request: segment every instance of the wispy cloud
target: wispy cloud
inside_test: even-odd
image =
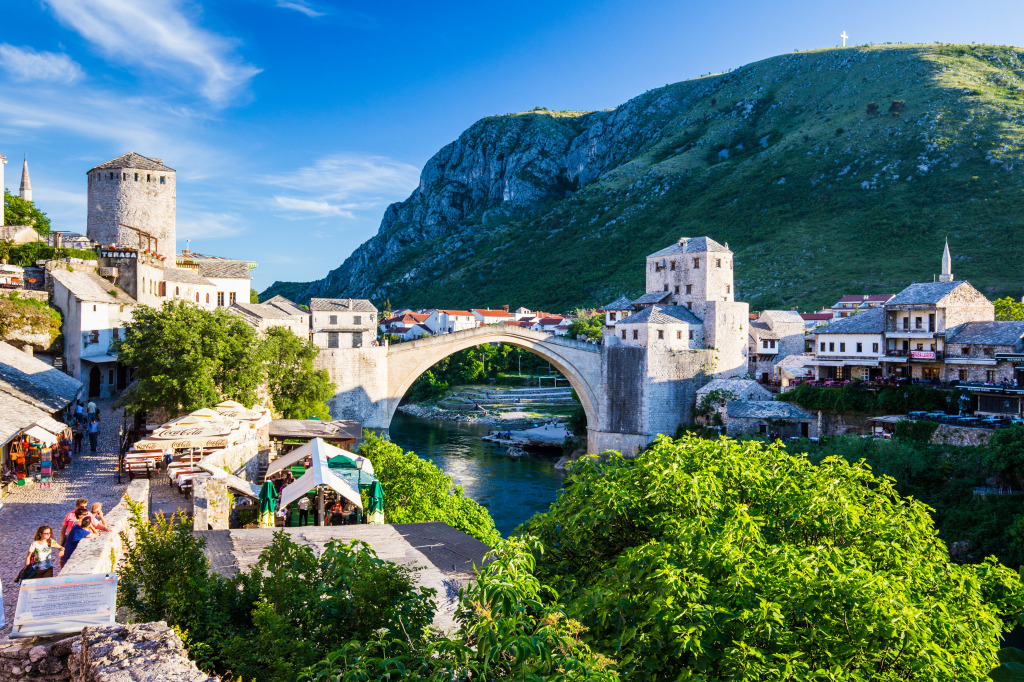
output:
[[[241,216],[232,213],[198,212],[192,212],[184,211],[184,216],[180,215],[176,221],[176,235],[179,243],[179,247],[184,248],[183,239],[190,239],[195,241],[227,238],[236,236],[245,232],[244,221]]]
[[[261,70],[246,63],[235,53],[233,41],[199,27],[182,10],[182,0],[47,0],[43,0],[59,20],[76,31],[108,57],[118,59],[127,64],[141,64],[149,69],[179,77],[184,73],[200,82],[200,93],[212,102],[223,105],[250,81]]]
[[[264,182],[291,192],[274,196],[274,206],[291,212],[290,217],[327,217],[332,216],[352,218],[355,211],[377,209],[391,202],[405,197],[418,183],[419,169],[412,165],[382,156],[361,156],[353,154],[336,154],[319,159],[311,165],[283,175],[264,178]]]
[[[48,81],[69,84],[79,80],[83,74],[81,67],[66,54],[38,51],[28,47],[20,47],[8,44],[0,44],[0,64],[16,81]]]
[[[311,18],[325,17],[326,13],[315,9],[305,0],[277,0],[276,7],[294,10],[304,14]]]

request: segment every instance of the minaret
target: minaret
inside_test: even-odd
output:
[[[26,151],[23,166],[20,189],[20,198],[27,201],[32,201],[32,193],[27,162],[27,153]]]
[[[950,282],[954,281],[951,269],[951,258],[948,245],[948,238],[946,241],[942,259],[942,273],[939,278],[939,282]]]

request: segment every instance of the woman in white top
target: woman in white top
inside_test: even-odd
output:
[[[53,540],[52,529],[48,526],[40,526],[35,533],[34,540],[29,549],[25,563],[26,567],[31,565],[35,571],[32,579],[53,577],[54,563],[64,552],[64,548]]]

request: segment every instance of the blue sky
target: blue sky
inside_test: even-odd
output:
[[[5,3],[0,31],[0,153],[7,155],[6,186],[17,189],[22,153],[28,151],[35,203],[50,215],[56,229],[85,232],[85,171],[130,150],[160,158],[177,170],[178,248],[189,238],[192,250],[259,261],[253,285],[262,290],[276,279],[305,281],[321,277],[377,231],[386,204],[406,198],[417,185],[419,170],[432,155],[480,117],[534,108],[589,110],[611,108],[646,90],[789,51],[838,45],[840,31],[848,32],[851,42],[946,42],[1020,44],[1024,11],[1019,2],[764,2],[759,0],[665,1],[372,2],[317,0],[21,0]]]

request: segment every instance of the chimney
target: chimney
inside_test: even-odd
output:
[[[502,310],[507,313],[509,312],[509,308],[510,308],[509,304],[506,304],[502,306]]]
[[[792,308],[791,306],[791,311],[796,311],[797,309],[794,305]]]

